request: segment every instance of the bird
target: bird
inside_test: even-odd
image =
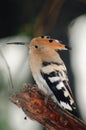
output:
[[[67,69],[59,53],[59,49],[60,51],[65,50],[69,50],[70,48],[63,44],[58,40],[57,39],[53,39],[49,36],[39,36],[34,38],[30,41],[29,48],[29,61],[30,67],[32,74],[33,77],[38,87],[39,88],[43,91],[48,95],[52,95],[53,100],[57,103],[58,103],[60,107],[61,107],[72,114],[76,116],[77,116],[77,106],[74,100],[74,97],[71,90],[69,83],[68,74]]]

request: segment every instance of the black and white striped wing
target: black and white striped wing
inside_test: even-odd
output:
[[[65,107],[63,108],[70,112],[74,114],[75,114],[76,110],[76,105],[75,105],[71,90],[70,89],[68,82],[67,74],[65,69],[66,68],[61,65],[58,67],[59,66],[55,63],[50,63],[52,64],[46,64],[46,66],[43,66],[42,70],[41,68],[41,74],[43,78],[46,82],[49,88],[51,89],[60,105],[60,106]]]

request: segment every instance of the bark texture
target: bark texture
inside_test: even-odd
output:
[[[58,104],[54,103],[52,99],[45,94],[40,90],[39,90],[37,86],[30,85],[26,85],[26,87],[24,87],[24,89],[18,92],[16,92],[10,96],[10,100],[19,107],[22,108],[22,109],[26,115],[27,116],[32,119],[37,121],[43,125],[46,129],[47,130],[86,130],[86,124],[84,123],[80,120],[71,114],[60,107],[59,106]]]

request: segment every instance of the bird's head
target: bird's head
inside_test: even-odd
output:
[[[66,45],[62,44],[57,40],[55,39],[51,39],[50,37],[46,36],[40,36],[42,37],[37,37],[32,39],[29,46],[30,49],[37,51],[40,50],[38,51],[47,50],[49,49],[50,50],[56,50],[54,51],[63,50],[68,50],[69,49]]]

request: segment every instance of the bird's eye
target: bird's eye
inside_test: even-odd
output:
[[[38,45],[35,45],[35,48],[38,48]]]

